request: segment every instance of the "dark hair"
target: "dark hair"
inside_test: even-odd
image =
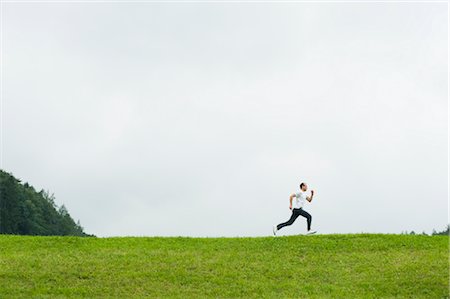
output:
[[[300,189],[302,189],[302,187],[306,184],[302,182],[300,185]]]

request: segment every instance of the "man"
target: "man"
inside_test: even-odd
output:
[[[311,229],[311,224],[312,218],[310,214],[303,209],[303,207],[306,201],[311,202],[313,198],[314,194],[314,190],[311,190],[311,195],[309,196],[306,195],[307,188],[306,184],[302,182],[300,185],[300,192],[296,193],[290,195],[290,202],[289,209],[292,210],[292,214],[290,218],[287,222],[281,223],[273,227],[273,234],[276,235],[277,231],[286,226],[293,224],[297,217],[301,215],[307,219],[307,234],[314,234],[317,232]],[[293,206],[293,198],[297,199],[294,203],[294,209]]]

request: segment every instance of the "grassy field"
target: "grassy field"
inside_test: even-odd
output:
[[[449,289],[449,236],[355,234],[351,235],[331,235],[243,238],[146,238],[142,237],[106,238],[9,236],[0,234],[0,298],[63,298],[67,297],[116,298],[158,297],[199,298],[209,297],[222,298],[250,297],[279,298],[447,298]]]

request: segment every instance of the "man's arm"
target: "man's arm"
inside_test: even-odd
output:
[[[307,195],[306,199],[310,202],[311,202],[313,198],[314,194],[314,190],[311,190],[311,196],[308,197]]]
[[[296,197],[296,195],[295,194],[291,194],[289,199],[290,201],[289,209],[293,210],[292,209],[292,202],[294,197]]]

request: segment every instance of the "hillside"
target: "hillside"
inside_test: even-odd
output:
[[[11,174],[0,169],[0,234],[39,235],[61,235],[84,236],[91,236],[84,232],[79,222],[75,223],[64,205],[57,206],[54,196],[43,190],[38,192],[27,182],[23,184],[20,179],[16,178]]]
[[[449,236],[359,234],[349,235],[328,235],[244,238],[167,238],[155,237],[91,238],[0,235],[0,297],[39,298],[72,297],[105,298],[168,297],[189,298],[209,297],[220,298],[376,298],[441,298],[448,296],[449,268],[448,260],[449,248]]]

